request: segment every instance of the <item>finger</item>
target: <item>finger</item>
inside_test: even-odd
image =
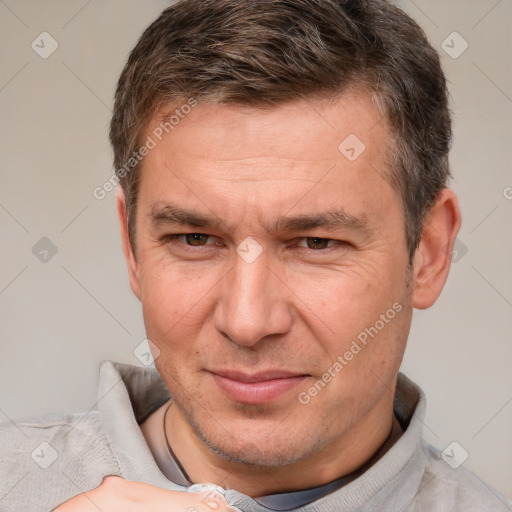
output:
[[[209,509],[213,511],[220,512],[228,511],[233,512],[238,511],[238,509],[229,505],[225,498],[223,489],[217,486],[211,485],[203,485],[201,486],[205,489],[198,493],[198,498],[201,498],[201,503],[205,505]]]
[[[202,500],[204,504],[213,510],[220,510],[221,506],[227,503],[223,495],[216,489],[205,491],[199,494],[204,494],[204,498]]]

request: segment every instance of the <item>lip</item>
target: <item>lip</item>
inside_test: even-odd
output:
[[[242,403],[251,404],[265,404],[270,402],[299,385],[308,375],[279,370],[269,370],[251,374],[247,374],[239,371],[231,370],[209,370],[218,386],[231,400]]]

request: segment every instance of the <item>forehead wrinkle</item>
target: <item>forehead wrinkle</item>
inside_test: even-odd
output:
[[[367,232],[370,230],[366,214],[360,217],[352,215],[341,208],[321,212],[310,214],[303,214],[291,217],[287,216],[281,217],[273,221],[272,225],[267,228],[268,231],[282,232],[289,231],[302,231],[317,228],[321,228],[329,231],[344,230],[360,231]]]
[[[162,201],[155,201],[150,207],[150,211],[147,215],[154,224],[172,223],[197,227],[212,227],[217,228],[224,224],[222,220],[215,216],[202,213],[196,210],[183,208],[174,204]]]
[[[256,212],[256,216],[260,224],[267,233],[275,233],[304,231],[317,228],[321,228],[328,231],[345,230],[368,232],[370,229],[366,215],[359,217],[353,215],[340,208],[323,212],[290,216],[283,216],[273,219],[268,223],[263,220],[263,212],[258,208]],[[202,228],[219,228],[227,225],[229,232],[236,232],[237,228],[229,224],[218,217],[203,213],[196,210],[184,208],[172,203],[157,201],[151,205],[149,216],[154,224],[160,224],[171,223]]]

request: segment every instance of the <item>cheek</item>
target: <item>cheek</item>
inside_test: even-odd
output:
[[[204,318],[208,315],[215,283],[206,277],[208,274],[198,269],[192,271],[184,269],[178,265],[170,265],[164,261],[155,259],[148,259],[141,263],[141,287],[143,314],[148,338],[155,342],[160,349],[164,350],[170,346],[189,346],[186,340],[204,324]]]
[[[330,382],[325,398],[330,396],[333,404],[344,403],[344,411],[348,406],[346,401],[365,403],[370,396],[380,393],[384,382],[391,382],[400,365],[410,324],[410,310],[405,285],[405,271],[387,260],[388,272],[361,272],[359,268],[355,270],[328,274],[321,278],[301,280],[296,294],[306,298],[303,318],[309,318],[309,328],[317,340],[317,349],[322,362],[317,368],[315,377]]]
[[[359,331],[372,324],[396,301],[400,301],[404,291],[395,284],[396,276],[386,275],[382,272],[362,272],[359,267],[353,269],[349,268],[337,271],[317,272],[311,275],[303,275],[298,279],[294,279],[296,284],[293,289],[298,300],[297,302],[306,317],[310,317],[312,325],[315,322],[324,328],[330,338],[347,340],[347,336],[355,336]]]
[[[195,394],[199,393],[196,384],[196,372],[205,356],[199,352],[196,341],[200,336],[200,331],[205,324],[204,320],[207,315],[207,295],[204,289],[206,280],[188,275],[177,268],[172,268],[168,265],[157,262],[148,263],[148,269],[141,282],[143,300],[142,305],[146,335],[159,350],[158,355],[155,359],[155,365],[175,400],[180,396],[188,397],[188,390],[194,389]]]

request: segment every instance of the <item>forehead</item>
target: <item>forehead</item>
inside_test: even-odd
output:
[[[266,210],[293,208],[295,214],[310,214],[321,209],[326,201],[360,217],[367,214],[368,207],[390,199],[396,200],[385,177],[387,173],[387,156],[391,139],[386,122],[368,94],[350,92],[334,100],[316,99],[302,100],[271,108],[262,108],[217,104],[199,104],[192,108],[181,108],[179,103],[160,110],[153,118],[147,128],[145,137],[154,140],[155,146],[143,160],[139,194],[147,213],[156,203],[193,204],[196,211],[211,212],[215,207],[227,214],[239,215],[254,205],[260,219],[264,219]],[[163,113],[173,116],[172,123],[165,123]]]
[[[253,107],[249,106],[217,103],[199,103],[194,99],[195,107],[190,107],[191,98],[161,107],[151,119],[146,129],[146,135],[154,138],[157,143],[179,146],[189,153],[202,151],[204,157],[223,159],[231,155],[246,158],[253,156],[262,157],[266,151],[268,156],[290,158],[290,147],[297,158],[320,160],[333,150],[340,151],[339,144],[349,136],[351,141],[360,141],[365,147],[381,143],[390,136],[386,120],[378,109],[369,93],[362,89],[350,89],[336,97],[318,97],[292,101],[276,106]]]

